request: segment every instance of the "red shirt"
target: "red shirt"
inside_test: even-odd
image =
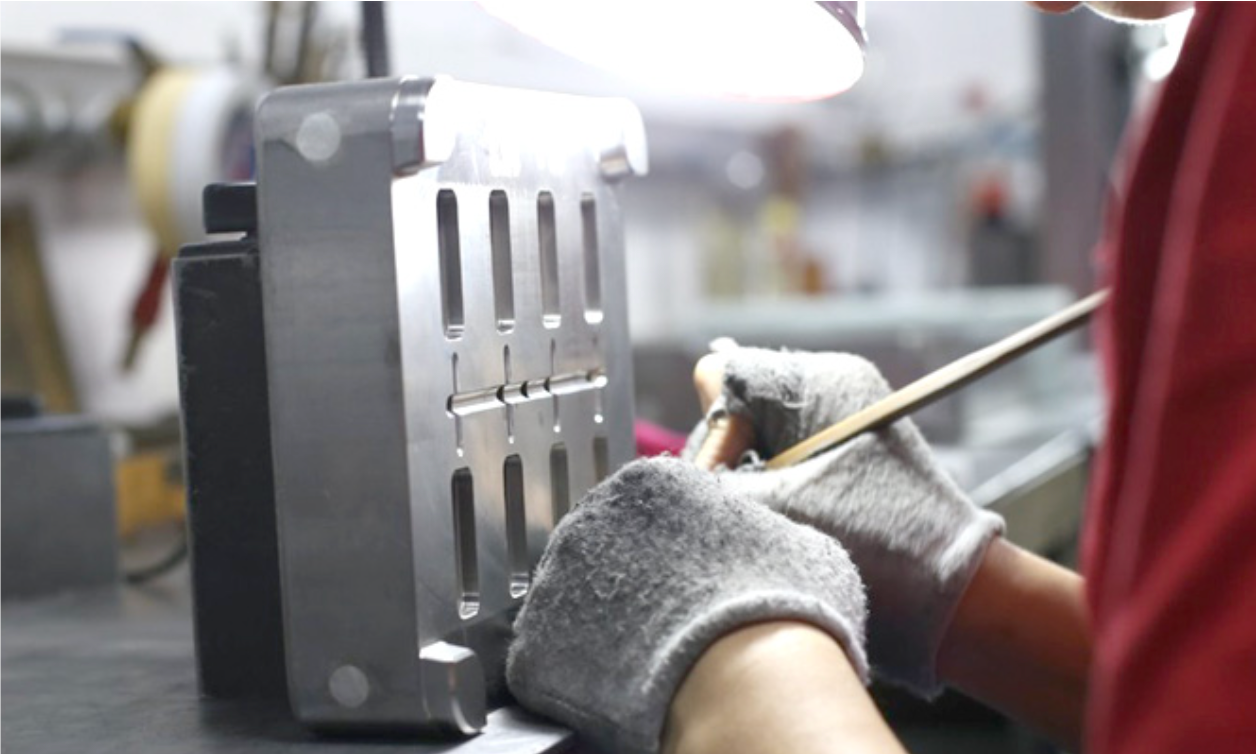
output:
[[[1084,562],[1095,640],[1087,724],[1088,753],[1256,752],[1256,3],[1200,3],[1179,62],[1164,87],[1126,182],[1125,205],[1111,215],[1108,242],[1100,246],[1101,274],[1114,291],[1100,326],[1111,401],[1108,431],[1094,483],[1084,540]]]

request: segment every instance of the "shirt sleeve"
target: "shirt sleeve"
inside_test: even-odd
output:
[[[1109,459],[1108,471],[1121,477],[1108,483],[1103,535],[1094,543],[1101,565],[1088,587],[1096,616],[1094,657],[1087,714],[1087,752],[1109,754],[1176,752],[1251,752],[1256,745],[1256,7],[1245,2],[1203,9],[1195,21],[1209,48],[1197,63],[1195,101],[1181,131],[1180,154],[1166,204],[1156,274],[1140,336],[1143,341],[1120,438],[1121,457]],[[1126,209],[1124,236],[1142,220],[1135,205]],[[1158,148],[1153,139],[1143,149]]]

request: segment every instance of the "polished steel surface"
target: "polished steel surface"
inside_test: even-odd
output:
[[[646,170],[645,136],[636,110],[627,102],[486,87],[441,79],[401,79],[283,89],[269,96],[258,113],[260,239],[290,697],[297,716],[315,727],[436,727],[473,732],[500,691],[510,624],[554,523],[586,490],[633,455],[632,384],[618,181]]]

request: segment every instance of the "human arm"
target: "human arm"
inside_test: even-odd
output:
[[[1085,612],[1082,577],[1001,539],[993,541],[961,601],[941,644],[937,660],[939,675],[943,682],[1038,731],[1070,751],[1080,751],[1091,651],[1091,635]]]
[[[671,705],[663,742],[663,754],[738,754],[776,750],[799,752],[898,752],[902,750],[838,646],[820,631],[798,623],[765,623],[723,637],[706,652],[685,679]],[[992,544],[959,607],[938,656],[939,675],[949,685],[1042,732],[1068,750],[1079,751],[1090,647],[1078,576],[999,539]]]
[[[841,651],[828,636],[802,623],[766,623],[743,629],[720,639],[705,653],[684,681],[671,705],[663,742],[663,754],[744,754],[776,750],[808,753],[833,751],[890,753],[902,750]],[[1037,730],[1070,751],[1079,751],[1091,643],[1081,600],[1079,576],[1001,540],[993,543],[957,611],[938,656],[939,673],[944,682]]]
[[[772,622],[747,627],[720,639],[708,649],[687,676],[671,704],[663,739],[662,754],[757,754],[782,750],[803,754],[840,751],[846,754],[900,754],[903,750],[872,701],[842,649],[826,634],[804,623]]]

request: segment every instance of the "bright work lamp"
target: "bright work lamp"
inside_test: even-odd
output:
[[[573,57],[644,83],[682,92],[751,100],[802,101],[825,98],[846,91],[862,76],[864,65],[863,2],[811,2],[807,0],[677,0],[668,3],[594,2],[588,0],[481,0],[482,8],[518,29]]]

